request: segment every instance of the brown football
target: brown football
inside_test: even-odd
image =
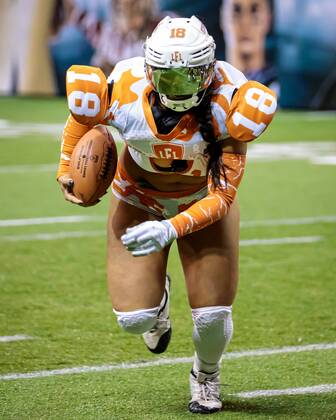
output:
[[[70,163],[70,177],[74,180],[73,194],[82,201],[86,205],[93,205],[106,193],[113,179],[116,170],[117,162],[117,149],[113,138],[109,130],[104,125],[98,125],[86,133],[79,141],[75,147],[71,156]]]

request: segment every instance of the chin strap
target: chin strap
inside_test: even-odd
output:
[[[199,105],[201,101],[202,101],[206,91],[206,89],[205,89],[200,93],[202,94],[195,94],[193,95],[189,98],[180,100],[174,99],[169,99],[166,95],[160,94],[159,95],[161,101],[164,106],[177,112],[182,112],[190,109]]]

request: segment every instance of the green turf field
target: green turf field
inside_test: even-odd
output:
[[[118,329],[110,305],[105,282],[105,230],[108,196],[96,207],[84,209],[64,202],[55,180],[55,166],[58,160],[60,131],[67,114],[65,99],[28,99],[0,98],[0,183],[1,187],[0,234],[0,419],[181,419],[194,417],[187,410],[190,362],[179,363],[175,358],[192,357],[191,318],[176,250],[172,249],[168,268],[173,278],[172,301],[173,338],[168,350],[161,358],[146,351],[139,337],[127,335]],[[258,140],[258,150],[252,145],[246,173],[239,191],[242,217],[240,271],[240,288],[234,308],[235,333],[227,357],[222,364],[224,411],[213,415],[213,419],[336,419],[336,201],[334,184],[336,179],[336,116],[331,113],[305,113],[280,111],[270,129]],[[7,336],[28,335],[30,340],[8,341]],[[243,393],[266,389],[266,397]],[[270,395],[272,390],[285,390],[283,395]],[[23,377],[24,373],[34,373],[36,377]],[[157,367],[145,362],[158,361]],[[257,355],[260,349],[270,349]],[[271,152],[270,159],[264,157]]]

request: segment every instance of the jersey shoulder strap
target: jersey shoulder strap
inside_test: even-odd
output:
[[[134,58],[123,60],[117,63],[107,80],[108,84],[113,84],[113,88],[111,100],[111,110],[115,113],[116,108],[120,108],[124,105],[130,104],[136,101],[142,94],[143,85],[136,85],[137,82],[145,79],[144,66],[144,57],[134,57]]]
[[[212,105],[213,122],[214,132],[217,139],[221,139],[225,138],[229,135],[226,124],[227,115],[230,111],[231,102],[235,92],[241,86],[247,82],[247,80],[243,73],[225,61],[217,61],[215,67],[215,72],[212,87],[213,88]]]
[[[66,76],[66,90],[69,110],[77,122],[86,125],[95,125],[103,121],[108,108],[109,98],[107,81],[103,72],[98,68],[90,66],[74,65],[68,69]]]
[[[214,84],[214,89],[220,89],[221,87],[225,87],[229,85],[235,86],[237,88],[244,84],[247,80],[244,74],[239,70],[230,64],[224,61],[217,61],[215,65]]]

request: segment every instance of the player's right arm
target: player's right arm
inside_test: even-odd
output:
[[[67,97],[70,114],[68,118],[63,131],[60,158],[57,174],[57,179],[66,200],[76,204],[82,204],[81,200],[77,199],[72,193],[73,185],[73,181],[69,175],[69,165],[71,156],[74,149],[80,138],[96,125],[103,122],[108,106],[108,90],[106,78],[102,71],[97,68],[89,66],[80,66],[74,65],[67,70],[66,83]]]

